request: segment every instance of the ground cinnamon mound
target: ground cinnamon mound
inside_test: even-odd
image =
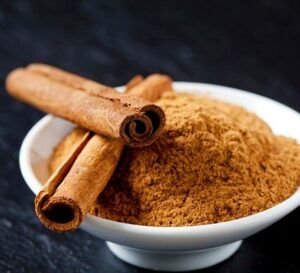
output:
[[[152,146],[136,149],[126,148],[111,180],[105,189],[100,195],[97,202],[91,210],[91,214],[118,221],[142,225],[159,226],[176,226],[201,225],[226,221],[250,215],[269,208],[281,202],[294,193],[300,183],[300,147],[294,140],[274,135],[268,125],[256,116],[240,107],[208,98],[185,94],[168,93],[156,103],[164,109],[167,119],[164,133]],[[54,170],[57,165],[70,148],[71,144],[76,142],[83,134],[82,130],[78,129],[72,133],[58,146],[53,155],[51,169]]]

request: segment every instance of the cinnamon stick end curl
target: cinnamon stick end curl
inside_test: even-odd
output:
[[[121,124],[119,133],[126,145],[137,148],[147,146],[153,143],[159,136],[161,134],[165,124],[165,115],[163,110],[158,106],[153,104],[149,104],[144,106],[141,110],[141,114],[131,115],[126,117]]]
[[[51,197],[45,191],[41,191],[35,198],[35,210],[38,217],[43,224],[48,228],[54,231],[59,233],[72,231],[78,228],[81,223],[83,219],[82,211],[78,205],[75,201],[69,198],[61,197]]]

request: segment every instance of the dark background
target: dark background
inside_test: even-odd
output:
[[[113,86],[123,84],[134,75],[138,73],[146,75],[153,72],[162,72],[171,75],[175,80],[207,82],[240,88],[267,96],[286,104],[300,112],[300,81],[299,72],[300,32],[299,1],[293,1],[167,1],[45,1],[0,1],[0,184],[0,272],[51,272],[147,272],[121,262],[110,253],[103,242],[79,230],[69,234],[56,234],[45,229],[36,218],[33,209],[33,195],[22,179],[18,164],[18,151],[25,134],[43,114],[8,97],[4,90],[4,81],[8,72],[14,68],[33,62],[43,62],[55,65]],[[299,208],[283,220],[262,232],[246,240],[236,255],[225,262],[202,272],[243,273],[254,272],[291,273],[300,271],[300,250],[294,251],[292,247],[300,245]]]

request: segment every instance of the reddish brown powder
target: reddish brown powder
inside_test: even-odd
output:
[[[139,149],[126,148],[111,180],[91,211],[92,214],[117,221],[143,225],[164,226],[200,225],[231,220],[253,214],[271,207],[284,200],[294,193],[300,182],[300,147],[294,140],[273,135],[269,127],[255,115],[237,106],[203,97],[192,96],[194,95],[169,93],[157,102],[164,110],[167,118],[165,132],[155,143],[148,147]],[[82,129],[76,129],[58,146],[54,152],[51,165],[51,171],[55,169],[65,154],[83,133]]]

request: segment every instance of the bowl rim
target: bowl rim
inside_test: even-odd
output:
[[[300,205],[300,186],[294,194],[282,202],[266,210],[244,217],[228,221],[202,225],[189,226],[167,227],[149,226],[125,223],[111,220],[95,216],[88,214],[83,224],[83,229],[86,224],[90,224],[101,228],[119,231],[130,231],[136,233],[149,234],[153,235],[155,234],[166,235],[171,233],[177,235],[188,232],[192,233],[220,231],[229,228],[247,225],[248,227],[252,225],[254,226],[262,222],[266,223],[276,217],[282,218]],[[41,189],[41,184],[34,173],[30,161],[31,148],[34,144],[34,140],[44,128],[45,128],[52,122],[59,118],[48,114],[39,120],[29,131],[25,137],[21,145],[19,157],[19,163],[22,175],[27,185],[33,193],[37,194],[37,191]],[[213,89],[217,91],[224,91],[233,93],[238,96],[250,96],[276,105],[295,114],[300,118],[300,113],[287,106],[276,101],[258,94],[253,93],[235,88],[212,84],[193,82],[174,82],[173,84],[174,88],[182,91],[187,90],[196,89],[200,87]],[[117,90],[122,90],[122,87],[118,87]]]

